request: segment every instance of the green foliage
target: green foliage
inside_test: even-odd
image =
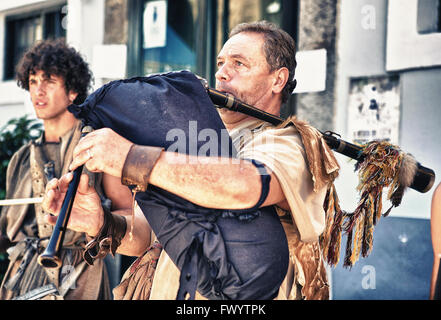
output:
[[[6,173],[7,167],[12,156],[18,149],[30,140],[34,139],[40,135],[42,131],[42,124],[35,119],[31,119],[26,115],[19,118],[14,118],[8,121],[0,130],[0,199],[4,199],[6,190]]]
[[[12,156],[19,148],[30,140],[34,139],[40,135],[42,131],[42,124],[35,119],[28,118],[28,114],[19,118],[14,118],[8,121],[7,124],[0,128],[0,199],[4,199],[6,192],[6,175],[7,167]],[[8,265],[8,258],[6,253],[0,253],[0,281],[1,281]]]

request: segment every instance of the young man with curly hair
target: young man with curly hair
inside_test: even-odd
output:
[[[91,86],[92,75],[87,64],[76,50],[65,44],[64,39],[41,41],[26,52],[17,66],[17,82],[20,87],[28,91],[37,117],[43,121],[44,131],[40,138],[21,147],[12,157],[7,172],[7,199],[43,196],[46,183],[55,177],[59,177],[68,172],[68,167],[72,159],[73,150],[79,140],[81,132],[81,123],[66,108],[71,104],[79,104],[84,101]],[[10,263],[0,289],[0,299],[33,299],[37,298],[68,299],[111,299],[109,282],[104,262],[100,260],[90,266],[83,261],[82,250],[88,239],[84,233],[70,231],[66,232],[61,256],[63,264],[61,269],[45,269],[38,264],[37,259],[48,243],[53,227],[47,223],[46,214],[40,204],[3,207],[0,218],[0,237],[12,244],[8,251]],[[116,198],[111,195],[121,192],[129,192],[127,188],[109,176],[87,172],[90,185],[96,188],[102,201],[106,200],[105,193],[112,201],[112,208],[117,209],[124,205],[124,197]]]

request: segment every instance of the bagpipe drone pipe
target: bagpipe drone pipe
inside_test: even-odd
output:
[[[340,139],[337,134],[328,131],[320,134],[328,146],[333,150],[355,160],[355,171],[358,171],[359,181],[357,188],[360,194],[360,199],[353,212],[346,212],[340,208],[337,192],[333,183],[329,188],[325,199],[324,208],[326,215],[326,227],[320,238],[323,255],[328,264],[335,266],[339,261],[341,241],[343,231],[347,236],[346,249],[343,267],[351,267],[357,261],[360,255],[367,257],[373,248],[373,233],[374,227],[381,217],[389,214],[392,208],[400,205],[405,191],[408,188],[424,193],[431,189],[435,180],[435,172],[419,163],[409,154],[404,152],[398,147],[386,141],[371,141],[363,145],[357,145]],[[243,113],[268,122],[276,126],[281,125],[292,125],[297,121],[291,117],[290,121],[265,112],[239,100],[230,94],[218,91],[209,87],[205,79],[200,78],[211,99],[216,106]],[[383,214],[383,192],[384,188],[390,188],[387,197],[392,204]]]
[[[282,118],[275,116],[243,102],[239,100],[230,94],[209,88],[205,80],[200,78],[210,97],[214,104],[220,108],[226,108],[232,111],[243,113],[268,122],[276,126],[281,124],[286,120]],[[331,149],[352,159],[356,160],[360,163],[365,160],[366,155],[363,151],[364,147],[359,145],[354,144],[341,139],[333,132],[327,131],[321,134]],[[415,163],[416,168],[412,175],[412,180],[409,187],[417,191],[424,193],[431,189],[435,180],[435,174],[433,170],[423,166],[418,162]]]

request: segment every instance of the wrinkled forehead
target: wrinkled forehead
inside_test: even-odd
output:
[[[261,34],[250,32],[241,32],[229,38],[222,48],[218,55],[218,58],[224,58],[238,56],[242,56],[249,59],[265,59],[263,47],[264,41],[264,36]]]

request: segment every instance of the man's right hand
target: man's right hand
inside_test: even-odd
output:
[[[86,174],[82,174],[77,191],[67,227],[73,231],[84,232],[93,237],[97,235],[103,223],[103,218],[104,214],[99,196],[94,188],[89,186],[89,178]],[[69,184],[73,177],[73,173],[70,172],[58,179],[54,178],[47,184],[42,205],[44,211],[54,215],[47,215],[47,223],[55,225],[56,221],[61,209]]]

